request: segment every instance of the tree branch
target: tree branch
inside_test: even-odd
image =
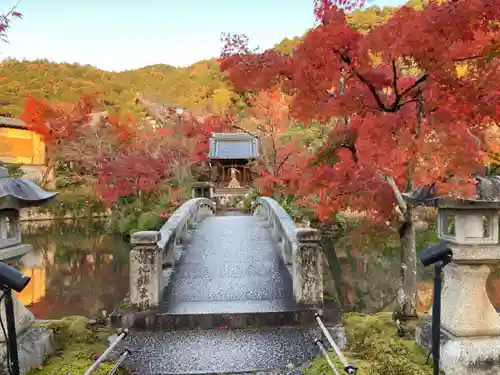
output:
[[[397,87],[397,69],[395,60],[392,60],[393,72],[393,83],[395,94],[395,99],[393,104],[389,107],[384,104],[374,85],[363,75],[359,72],[356,68],[352,67],[352,62],[349,56],[344,53],[340,53],[337,49],[333,49],[333,52],[337,54],[340,58],[350,69],[353,74],[355,74],[358,79],[368,88],[376,102],[379,107],[378,110],[385,112],[395,112],[403,106],[400,103],[404,96],[420,84],[427,80],[428,76],[429,75],[425,74],[418,79],[410,86],[400,93]],[[407,104],[406,102],[403,104]]]
[[[389,185],[392,189],[394,193],[396,200],[398,206],[403,215],[406,215],[408,208],[407,204],[404,199],[395,181],[392,176],[388,175],[384,175],[384,178]]]
[[[280,171],[284,164],[295,152],[289,152],[291,153],[287,154],[281,162],[276,169],[276,173],[278,173]]]
[[[237,125],[233,124],[233,128],[238,129],[236,130],[240,130],[245,133],[253,137],[254,137],[256,136],[249,131]]]
[[[482,58],[484,58],[484,56],[480,55],[474,55],[476,56],[472,56],[459,58],[454,59],[453,61],[459,62],[472,60]]]
[[[368,88],[380,109],[384,111],[388,111],[390,109],[385,106],[377,92],[375,86],[369,81],[356,69],[352,66],[352,62],[349,56],[333,48],[333,52],[337,54],[340,58],[350,69],[358,78],[361,82],[365,84]]]
[[[390,108],[386,107],[382,100],[378,94],[376,89],[374,85],[370,82],[361,74],[355,69],[353,67],[352,72],[357,76],[360,81],[366,85],[374,98],[376,102],[379,107],[379,109],[385,112],[392,112]]]
[[[480,142],[482,141],[469,130],[471,129],[467,129],[467,133],[475,140],[478,146],[480,146],[482,142]]]
[[[397,78],[398,80],[397,71],[396,62],[393,58],[392,62],[393,76],[393,84],[395,97],[397,98],[399,97],[399,93],[397,85]]]
[[[408,100],[399,104],[397,108],[398,109],[402,108],[405,105],[410,103],[417,102],[417,99],[410,99],[412,100]]]
[[[427,80],[428,76],[429,75],[425,74],[422,76],[410,86],[402,92],[396,100],[395,103],[395,105],[399,104],[399,101],[408,93],[415,88],[421,83],[425,82]]]
[[[10,25],[10,21],[14,18],[22,18],[22,17],[21,13],[17,12],[16,9],[19,4],[20,0],[18,0],[16,4],[12,7],[8,13],[0,15],[0,39],[4,42],[8,43],[6,32]]]

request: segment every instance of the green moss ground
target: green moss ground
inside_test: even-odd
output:
[[[417,344],[413,339],[414,328],[418,321],[407,324],[408,336],[403,338],[398,337],[396,326],[392,319],[392,313],[381,313],[373,315],[366,315],[355,313],[350,313],[345,315],[344,325],[347,333],[348,347],[345,353],[346,357],[357,365],[359,375],[432,375],[432,359],[427,362],[428,351]],[[332,371],[324,358],[320,355],[305,371],[305,375],[331,375]],[[337,360],[334,360],[340,373],[342,373],[342,367]]]
[[[41,368],[31,370],[27,375],[82,375],[92,365],[97,357],[104,352],[108,346],[107,338],[116,331],[106,327],[91,326],[86,318],[78,316],[73,316],[43,324],[43,326],[54,331],[56,346],[56,352],[49,358],[45,362]],[[114,365],[114,362],[103,362],[93,374],[98,375],[106,375]],[[126,371],[120,368],[117,373],[119,375],[125,375]]]

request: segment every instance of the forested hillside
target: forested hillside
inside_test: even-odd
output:
[[[140,92],[161,101],[184,106],[194,109],[204,109],[208,103],[208,99],[212,98],[216,105],[220,97],[225,98],[231,93],[226,89],[216,61],[200,61],[187,68],[177,68],[160,64],[118,73],[103,71],[88,65],[69,64],[65,63],[61,64],[53,63],[46,60],[28,61],[5,60],[0,66],[0,101],[2,108],[0,112],[14,116],[19,116],[22,112],[26,96],[30,93],[39,98],[69,102],[75,102],[83,93],[98,92],[103,106],[112,112],[131,113],[136,113],[135,100],[136,93]]]
[[[230,104],[232,94],[220,70],[216,60],[201,61],[185,68],[180,68],[159,64],[119,73],[103,71],[92,66],[64,63],[53,63],[46,60],[26,61],[19,61],[7,59],[0,64],[0,102],[2,114],[16,117],[21,115],[26,97],[30,93],[39,98],[69,102],[77,100],[81,94],[92,92],[99,93],[101,105],[112,113],[137,114],[139,109],[135,105],[136,92],[140,92],[145,96],[153,100],[187,107],[196,113],[205,111],[218,112]],[[365,30],[388,19],[394,9],[371,7],[362,11],[356,11],[349,16],[349,22],[358,29]],[[301,37],[282,40],[275,48],[286,53],[291,53]],[[411,0],[418,5],[423,0]]]

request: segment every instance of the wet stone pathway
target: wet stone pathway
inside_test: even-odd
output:
[[[291,278],[275,246],[269,230],[262,219],[252,216],[220,216],[206,218],[193,233],[172,277],[170,286],[165,290],[165,301],[162,310],[169,313],[180,314],[228,313],[268,312],[281,311],[295,308]]]
[[[293,296],[291,276],[282,260],[264,220],[258,217],[237,215],[208,217],[191,233],[164,296],[161,313],[174,315],[237,314],[279,313],[297,309]],[[301,370],[296,367],[312,358],[318,353],[312,341],[315,335],[312,328],[292,327],[257,327],[244,329],[168,330],[156,330],[145,332],[134,332],[124,340],[125,347],[132,350],[126,364],[133,373],[144,375],[217,374],[300,374]]]
[[[314,346],[309,344],[313,336],[311,330],[294,328],[283,328],[262,332],[251,330],[237,330],[229,331],[219,330],[134,333],[129,342],[132,347],[147,348],[149,350],[132,351],[129,360],[129,368],[136,374],[158,375],[177,374],[196,374],[239,373],[259,371],[287,373],[286,369],[291,365],[298,366],[314,357],[316,353]]]

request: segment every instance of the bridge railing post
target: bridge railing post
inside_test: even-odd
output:
[[[296,241],[295,248],[292,254],[293,289],[297,303],[308,306],[322,306],[323,302],[323,278],[322,265],[323,259],[319,233],[316,229],[310,228],[296,228]]]
[[[324,257],[320,243],[320,236],[318,230],[311,228],[298,228],[293,220],[279,204],[278,202],[268,197],[260,197],[253,204],[253,214],[262,217],[265,221],[265,225],[269,228],[271,236],[275,240],[280,251],[284,262],[290,271],[293,282],[293,288],[295,301],[301,305],[311,307],[323,307],[323,267]]]
[[[163,292],[164,286],[162,266],[163,262],[163,250],[157,245],[161,238],[161,234],[156,231],[141,231],[133,234],[131,238],[131,243],[133,247],[130,253],[130,301],[132,305],[140,310],[145,310],[157,307],[161,300]]]

